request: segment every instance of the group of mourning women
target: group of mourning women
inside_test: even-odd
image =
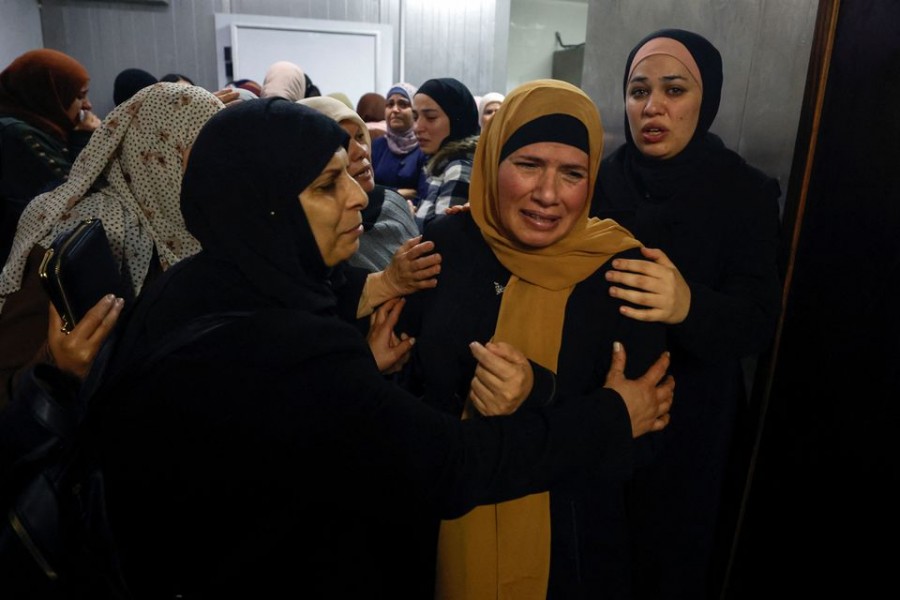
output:
[[[110,113],[75,166],[98,165],[41,199],[27,212],[0,284],[8,309],[30,284],[31,252],[92,210],[112,225],[110,239],[135,296],[119,319],[114,347],[93,400],[91,436],[106,476],[108,509],[129,585],[136,597],[261,597],[290,590],[313,597],[564,598],[702,598],[730,430],[743,393],[740,359],[765,348],[778,312],[778,284],[774,258],[778,189],[708,132],[718,107],[722,75],[720,55],[704,38],[681,30],[664,30],[645,38],[628,57],[624,82],[627,142],[601,163],[604,133],[595,104],[575,86],[546,79],[512,89],[482,131],[471,161],[467,211],[432,221],[425,237],[403,247],[436,248],[441,256],[414,253],[406,269],[425,273],[430,283],[414,294],[380,298],[366,328],[357,321],[368,294],[351,260],[367,227],[379,227],[372,203],[388,211],[405,204],[393,191],[372,189],[369,134],[357,115],[327,100],[295,103],[277,95],[225,108],[211,95],[164,83],[148,88]],[[409,147],[409,122],[400,114],[412,100],[423,119],[430,110],[467,111],[475,102],[449,80],[432,80],[419,89],[393,88],[381,153]],[[96,307],[85,336],[105,336],[122,305],[111,297]],[[451,117],[444,135],[468,145],[472,132]],[[165,197],[147,191],[144,178],[167,185]],[[131,152],[128,135],[157,140]],[[48,344],[65,354],[65,337],[52,332]],[[202,130],[185,111],[203,106]]]

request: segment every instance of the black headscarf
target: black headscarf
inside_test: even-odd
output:
[[[696,62],[702,79],[702,98],[698,123],[690,142],[678,155],[669,159],[661,159],[646,157],[638,150],[631,135],[627,112],[625,118],[626,154],[626,166],[637,183],[641,184],[642,192],[657,197],[668,197],[694,180],[711,150],[724,148],[720,140],[708,131],[717,114],[720,102],[723,79],[722,59],[717,49],[707,40],[698,34],[678,29],[663,29],[646,36],[632,49],[626,62],[623,80],[623,95],[627,96],[628,78],[635,55],[650,40],[662,37],[674,39],[684,45]]]
[[[204,254],[234,265],[259,293],[280,306],[302,306],[315,310],[334,305],[334,297],[329,286],[329,270],[323,261],[311,229],[299,201],[299,195],[321,172],[339,148],[347,144],[348,136],[336,122],[314,110],[277,97],[242,102],[218,114],[205,125],[193,146],[182,185],[181,206],[187,228],[203,246]]]
[[[193,81],[189,78],[181,74],[175,73],[169,73],[160,78],[161,83],[162,82],[177,83],[181,82],[185,82],[191,85],[195,85]]]
[[[450,123],[450,134],[442,141],[441,146],[451,141],[460,140],[478,133],[478,110],[474,98],[466,86],[456,79],[450,78],[429,79],[419,87],[416,93],[426,95],[433,99],[449,117]]]
[[[124,70],[117,75],[114,82],[114,102],[116,106],[126,101],[135,95],[136,93],[144,88],[157,83],[156,78],[151,74],[141,69],[133,68],[129,68]]]

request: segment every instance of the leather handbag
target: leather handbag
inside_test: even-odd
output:
[[[40,279],[50,299],[62,318],[64,331],[69,332],[102,297],[111,293],[121,296],[122,287],[120,273],[100,219],[89,219],[82,222],[73,230],[59,234],[45,253],[40,268]]]

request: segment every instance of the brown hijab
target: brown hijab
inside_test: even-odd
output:
[[[75,59],[61,52],[48,49],[37,49],[25,53],[14,60],[0,75],[0,112],[17,118],[65,142],[75,125],[66,112],[89,80],[88,71]]]
[[[554,80],[538,80],[520,86],[511,92],[482,133],[474,159],[469,196],[472,215],[486,241],[502,264],[512,273],[504,292],[493,339],[513,344],[536,362],[556,373],[567,301],[575,285],[587,278],[615,254],[640,245],[629,232],[613,221],[587,217],[602,154],[603,132],[598,111],[588,96],[571,84]],[[460,519],[442,522],[439,542],[436,598],[500,598],[533,599],[546,598],[550,560],[550,516],[549,493],[541,493],[505,503],[478,507]],[[581,121],[588,133],[589,185],[581,220],[567,236],[547,247],[536,249],[524,247],[507,237],[498,218],[498,171],[504,145],[522,126],[547,115],[567,115]]]

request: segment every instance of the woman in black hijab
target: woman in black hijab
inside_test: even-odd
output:
[[[610,294],[645,307],[620,309],[629,318],[668,323],[668,346],[672,355],[672,372],[678,382],[678,399],[669,429],[645,437],[654,456],[636,476],[631,501],[635,555],[634,587],[637,598],[704,598],[723,483],[736,420],[746,398],[742,360],[765,350],[771,342],[779,311],[780,286],[776,266],[779,184],[748,164],[708,131],[718,111],[722,84],[722,60],[717,50],[703,37],[683,30],[664,30],[648,35],[628,56],[623,87],[626,109],[626,143],[602,163],[593,209],[595,215],[615,218],[645,243],[644,260],[616,260],[606,278],[615,283]]]
[[[157,83],[157,79],[151,74],[139,68],[130,68],[124,70],[117,75],[114,81],[114,105],[118,106],[132,97],[139,91],[144,88]]]
[[[109,513],[129,583],[136,597],[276,597],[288,592],[311,597],[429,597],[433,591],[433,549],[416,545],[428,533],[404,526],[413,507],[433,517],[460,515],[475,504],[527,494],[592,466],[611,466],[631,445],[627,419],[639,430],[656,420],[671,393],[645,381],[625,381],[621,352],[606,384],[623,392],[629,415],[622,414],[617,393],[605,387],[577,410],[560,409],[465,422],[437,413],[382,378],[362,336],[336,316],[337,265],[356,250],[366,196],[347,172],[346,133],[330,118],[280,98],[247,101],[212,118],[194,143],[181,191],[186,225],[204,250],[168,270],[138,301],[126,324],[99,398],[94,422],[107,484]]]
[[[427,192],[418,205],[416,217],[422,228],[436,217],[444,214],[450,206],[464,205],[468,200],[469,184],[479,129],[477,106],[471,94],[464,84],[453,78],[429,79],[420,86],[414,97],[414,131],[420,147],[429,158],[425,168],[427,179]]]

